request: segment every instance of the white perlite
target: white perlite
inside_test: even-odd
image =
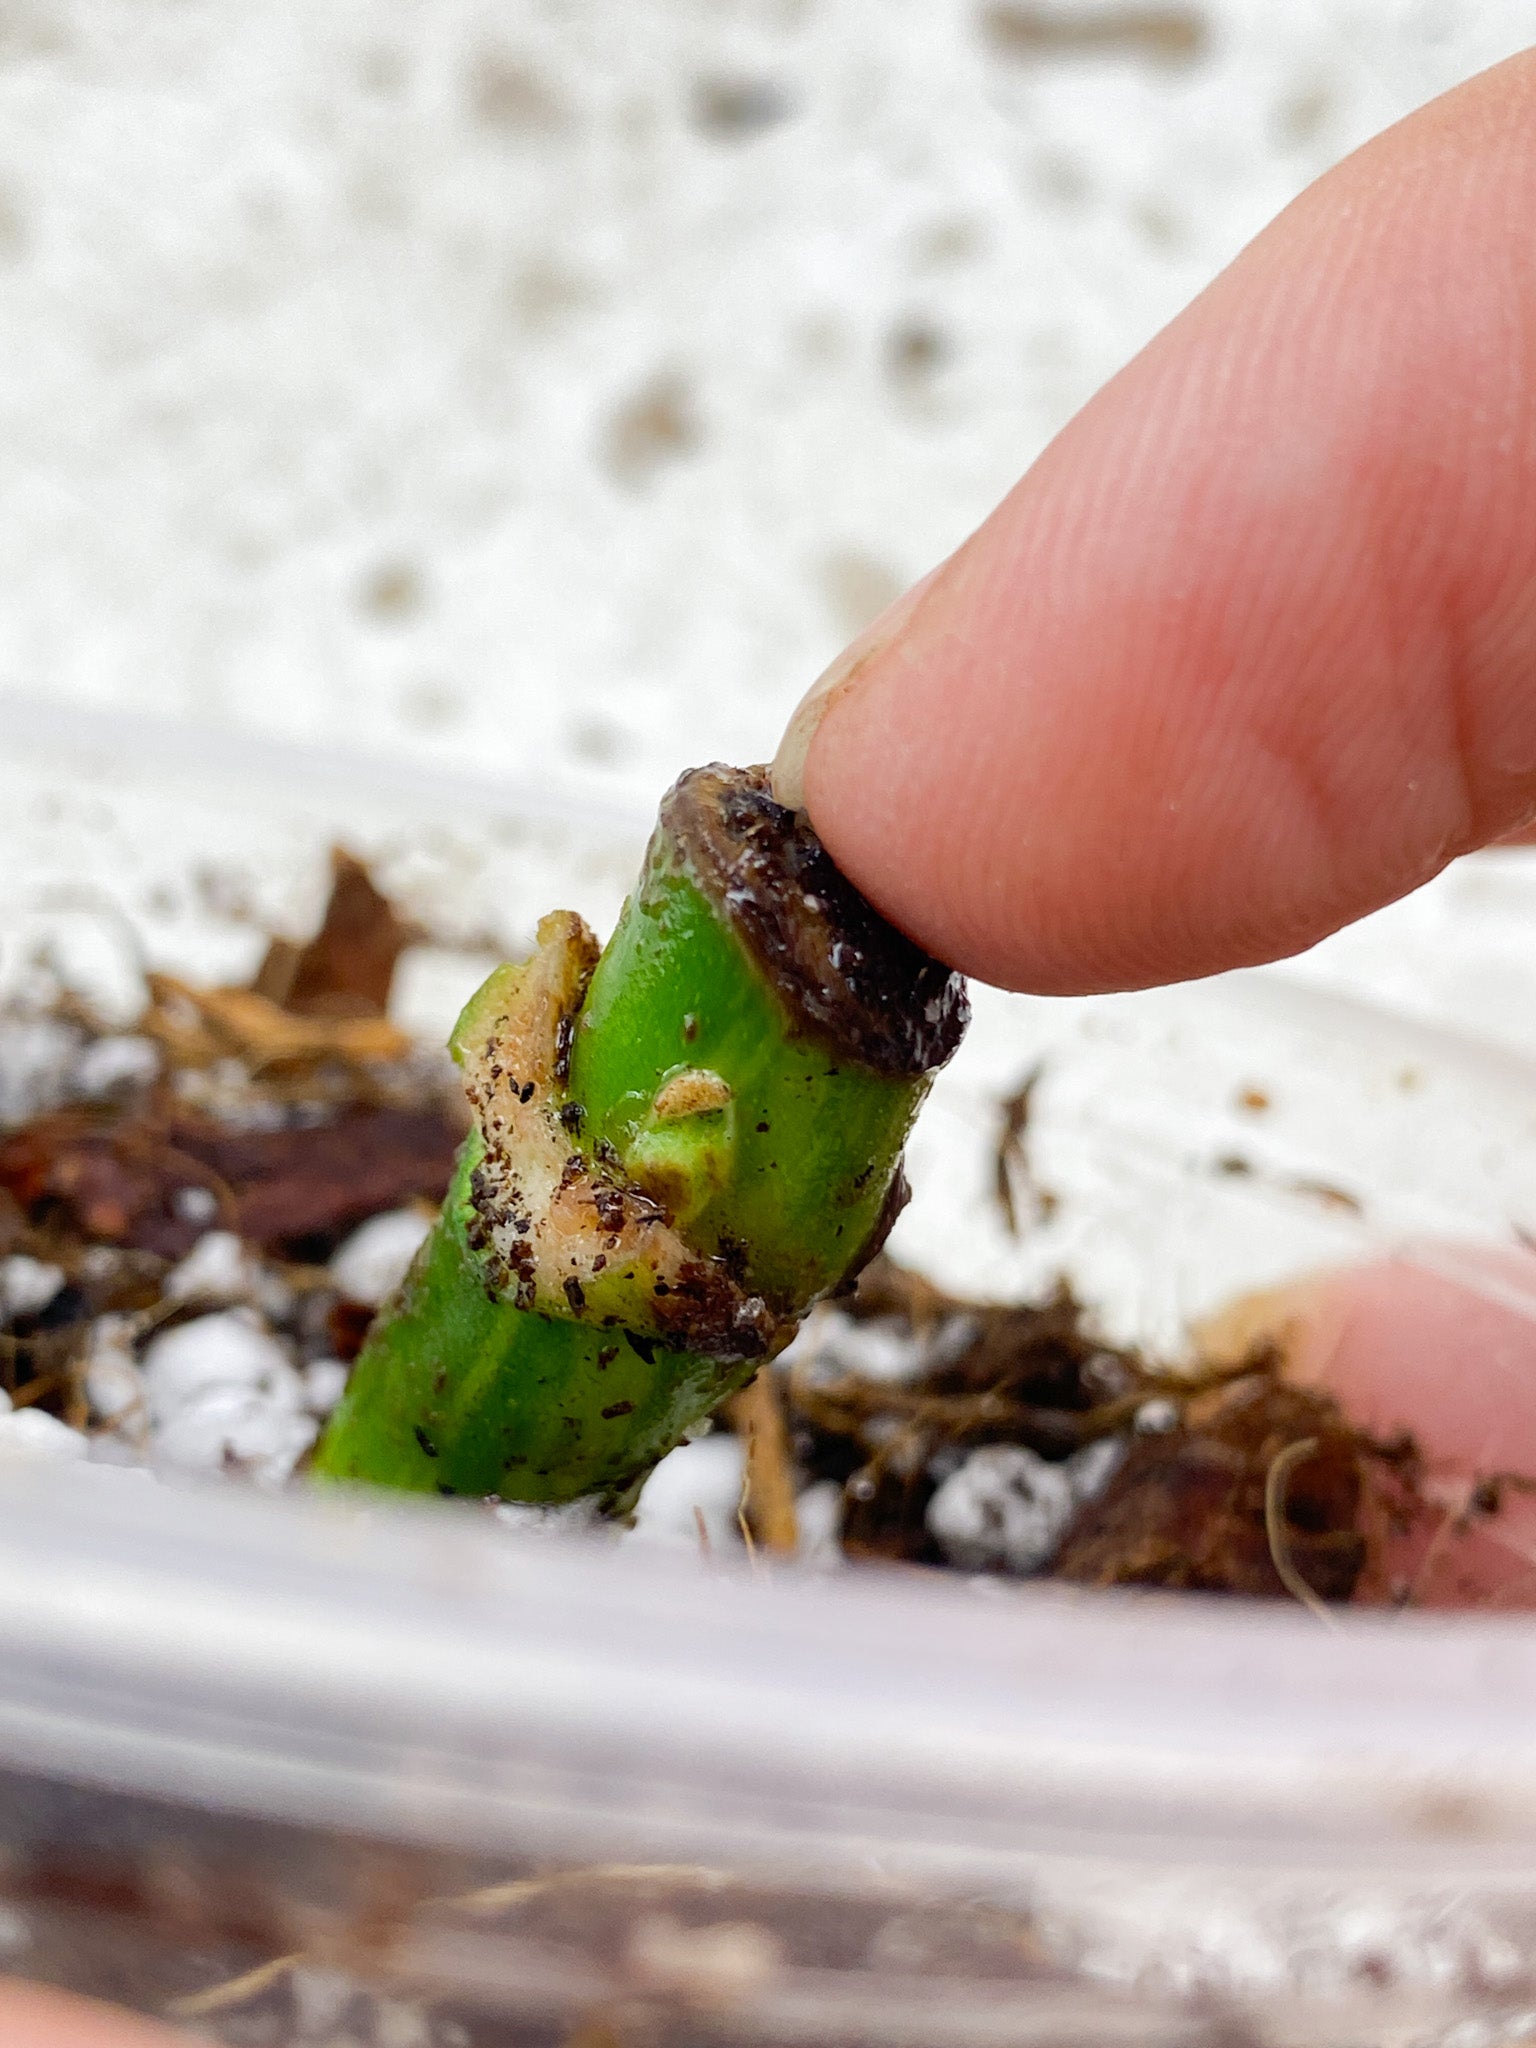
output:
[[[493,1511],[497,1523],[522,1535],[540,1537],[563,1536],[575,1533],[600,1532],[611,1535],[616,1533],[613,1525],[603,1523],[597,1496],[584,1496],[574,1501],[551,1504],[509,1502],[498,1505]]]
[[[723,1551],[739,1543],[737,1516],[742,1491],[743,1447],[739,1437],[718,1432],[678,1447],[659,1463],[646,1482],[637,1503],[632,1540],[699,1549],[701,1520],[707,1543]]]
[[[216,1229],[203,1234],[165,1280],[164,1296],[176,1300],[200,1297],[233,1302],[253,1297],[258,1279],[257,1261],[234,1232]]]
[[[1138,1433],[1146,1435],[1168,1434],[1178,1426],[1180,1414],[1176,1403],[1164,1397],[1156,1397],[1141,1404],[1135,1413],[1134,1426]]]
[[[132,1351],[132,1319],[124,1315],[110,1314],[99,1317],[90,1332],[84,1375],[84,1390],[93,1414],[99,1421],[122,1424],[131,1419],[142,1420],[146,1405],[144,1381]]]
[[[206,1231],[167,1278],[163,1292],[168,1299],[250,1305],[271,1320],[280,1321],[293,1310],[293,1294],[285,1279],[234,1233],[223,1229]],[[180,1192],[199,1196],[207,1191],[195,1188]]]
[[[80,1045],[79,1033],[54,1017],[0,1017],[0,1125],[18,1124],[67,1100]]]
[[[191,1400],[212,1388],[236,1388],[286,1403],[292,1410],[302,1406],[303,1387],[284,1347],[245,1310],[232,1310],[197,1318],[153,1337],[143,1354],[143,1373],[152,1413],[157,1423],[172,1417]]]
[[[374,2048],[433,2048],[433,2031],[431,2023],[421,2008],[400,2001],[378,2002],[374,2012]]]
[[[976,1336],[977,1325],[973,1317],[959,1313],[946,1316],[929,1328],[918,1329],[899,1317],[854,1318],[832,1304],[822,1304],[812,1313],[780,1361],[783,1369],[807,1370],[824,1380],[849,1375],[876,1382],[903,1384],[949,1363],[962,1354]]]
[[[431,1229],[431,1220],[416,1208],[406,1208],[374,1216],[352,1233],[333,1255],[329,1268],[332,1281],[343,1296],[365,1306],[378,1308],[403,1279],[417,1250]]]
[[[142,1370],[155,1434],[152,1454],[159,1465],[190,1471],[236,1470],[265,1486],[282,1485],[319,1431],[306,1406],[307,1388],[282,1345],[247,1311],[238,1309],[199,1318],[155,1337],[145,1351]]]
[[[929,1504],[925,1523],[950,1563],[967,1571],[1002,1570],[1022,1576],[1041,1570],[1050,1562],[1076,1509],[1105,1485],[1120,1455],[1118,1445],[1110,1442],[1090,1445],[1064,1462],[1051,1463],[1022,1445],[990,1445],[972,1451],[961,1466],[940,1485]]]
[[[42,1313],[64,1284],[65,1275],[59,1267],[24,1254],[14,1254],[0,1260],[0,1316],[7,1320]]]
[[[357,1990],[356,1981],[343,1971],[315,1966],[304,1966],[293,1970],[289,1981],[298,2038],[305,2042],[323,2039],[333,2027],[338,2027]]]
[[[111,1034],[87,1041],[78,1027],[55,1016],[14,1013],[0,1018],[0,1125],[15,1124],[74,1100],[99,1101],[126,1090],[147,1085],[160,1069],[160,1053],[150,1040],[134,1034]]]
[[[840,1570],[845,1562],[841,1546],[841,1531],[844,1497],[842,1488],[835,1480],[819,1480],[804,1488],[795,1502],[798,1533],[798,1560],[816,1571]]]
[[[238,1474],[263,1487],[282,1487],[319,1432],[313,1416],[289,1408],[285,1402],[232,1386],[208,1387],[160,1422],[153,1443],[154,1462],[162,1467],[191,1472]]]
[[[159,1049],[150,1039],[134,1034],[118,1034],[101,1037],[89,1043],[80,1054],[73,1071],[72,1080],[75,1092],[83,1098],[97,1100],[121,1092],[148,1086],[160,1072],[161,1058]]]
[[[82,1461],[88,1456],[89,1442],[85,1435],[37,1407],[0,1413],[0,1461],[22,1461],[40,1463],[66,1463]]]
[[[190,1185],[178,1189],[172,1199],[173,1212],[182,1220],[195,1225],[211,1223],[218,1213],[218,1201],[212,1190],[200,1185]]]
[[[311,1413],[321,1418],[328,1416],[338,1404],[345,1389],[349,1375],[349,1367],[333,1357],[313,1361],[304,1367],[302,1375],[305,1393],[305,1404]]]

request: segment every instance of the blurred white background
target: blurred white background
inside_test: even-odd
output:
[[[358,748],[490,777],[595,775],[640,806],[690,760],[765,757],[799,691],[855,628],[968,531],[1069,414],[1306,182],[1375,130],[1536,35],[1534,0],[617,0],[5,0],[0,41],[0,691]]]

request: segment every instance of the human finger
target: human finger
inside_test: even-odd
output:
[[[0,1985],[0,2041],[8,2048],[193,2048],[188,2037],[136,2016],[39,1985],[10,1980]]]
[[[995,982],[1054,992],[1137,986],[1282,956],[1424,881],[1448,860],[1536,817],[1536,331],[1536,55],[1488,72],[1380,137],[1313,186],[1072,421],[980,531],[830,672],[831,685],[791,726],[774,771],[783,800],[804,804],[839,864],[892,919],[944,958]]]

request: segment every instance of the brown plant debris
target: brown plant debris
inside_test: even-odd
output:
[[[770,1369],[763,1370],[727,1403],[727,1421],[745,1443],[746,1455],[743,1512],[754,1540],[770,1551],[792,1555],[798,1547],[795,1474],[788,1431],[776,1380]]]
[[[0,1185],[31,1222],[95,1243],[120,1245],[178,1260],[210,1226],[231,1230],[261,1248],[307,1257],[325,1256],[348,1230],[375,1213],[418,1199],[441,1200],[449,1180],[460,1130],[441,1107],[353,1106],[322,1122],[259,1130],[231,1128],[212,1117],[172,1106],[152,1105],[136,1113],[113,1115],[75,1107],[49,1113],[0,1138]]]
[[[102,1428],[142,1455],[148,1451],[143,1397],[132,1392],[137,1352],[162,1326],[239,1303],[302,1369],[321,1367],[313,1400],[334,1403],[337,1371],[357,1353],[372,1309],[344,1299],[323,1264],[356,1227],[381,1213],[442,1199],[465,1122],[446,1056],[418,1047],[383,1014],[400,951],[421,935],[395,912],[357,859],[337,851],[324,921],[307,945],[271,944],[254,987],[201,988],[167,975],[146,974],[146,1005],[132,1035],[111,1032],[83,997],[63,987],[43,1021],[67,1062],[27,1114],[0,1133],[0,1283],[0,1384],[16,1406],[42,1406],[78,1429]],[[217,1231],[241,1240],[204,1258],[210,1282],[174,1281],[172,1268]],[[99,1048],[122,1068],[104,1089],[79,1086]],[[87,1394],[93,1359],[103,1352],[108,1378]],[[13,1018],[27,1029],[34,1012],[17,1008]]]
[[[1205,52],[1209,37],[1208,23],[1197,9],[1176,5],[1047,6],[1020,0],[1002,0],[983,9],[980,20],[986,38],[998,55],[1024,61],[1058,57],[1134,57],[1169,65],[1191,64]]]
[[[1392,1597],[1385,1550],[1426,1512],[1412,1444],[1380,1446],[1360,1435],[1325,1395],[1289,1384],[1263,1319],[1197,1333],[1205,1363],[1176,1373],[1098,1337],[1068,1289],[1024,1305],[967,1301],[878,1256],[847,1299],[821,1305],[786,1355],[729,1402],[722,1420],[746,1446],[740,1529],[749,1549],[786,1555],[836,1539],[847,1557],[1059,1577],[1077,1584],[1217,1591],[1315,1604]],[[66,1084],[0,1138],[0,1385],[15,1404],[119,1434],[119,1449],[153,1453],[134,1358],[162,1328],[238,1301],[311,1379],[316,1418],[329,1411],[371,1318],[324,1264],[357,1226],[382,1213],[442,1199],[463,1127],[463,1103],[445,1065],[411,1044],[384,1014],[396,962],[416,936],[353,856],[336,852],[326,916],[308,944],[272,943],[253,988],[205,988],[150,974],[140,1047],[110,1087],[93,1097]],[[1002,1104],[993,1186],[1011,1229],[1051,1210],[1031,1171],[1027,1136],[1039,1068]],[[111,1034],[66,990],[49,1022],[86,1053]],[[172,1280],[172,1268],[217,1231],[239,1240],[198,1253],[220,1281]],[[1342,1191],[1306,1186],[1312,1198],[1343,1202]]]
[[[167,1260],[180,1259],[210,1226],[231,1230],[264,1252],[323,1258],[351,1228],[380,1211],[444,1194],[463,1127],[439,1067],[425,1065],[409,1037],[384,1016],[398,956],[423,934],[397,914],[359,859],[338,848],[332,855],[332,886],[320,928],[303,946],[273,940],[252,987],[199,988],[168,974],[146,974],[148,1001],[137,1029],[161,1051],[162,1075],[127,1099],[47,1110],[0,1136],[0,1190],[9,1201],[0,1228],[41,1230],[53,1240],[125,1247]],[[190,1087],[212,1071],[232,1094],[235,1111]],[[65,994],[59,1012],[87,1025],[80,1003]]]
[[[362,1945],[348,1914],[295,1906],[283,1896],[285,1926],[266,1957],[253,1942],[202,1948],[188,1972],[184,1939],[163,1992],[140,2001],[176,2022],[208,2027],[229,2041],[286,2042],[304,2036],[306,1977],[319,1972],[349,1977],[346,2041],[459,2039],[478,2048],[508,2048],[511,2041],[563,2048],[645,2048],[743,2038],[774,1991],[860,1978],[885,1955],[942,1983],[983,1981],[1023,2002],[1070,1979],[1025,1910],[924,1896],[884,1880],[826,1890],[802,1877],[781,1882],[701,1866],[612,1864],[550,1871],[457,1890],[469,1859],[444,1857],[443,1887],[415,1901],[387,1951]],[[420,2025],[403,2033],[373,2018],[386,2002],[393,2017],[407,2000]],[[551,1958],[560,1964],[556,2005],[549,1996]]]
[[[1366,1562],[1366,1538],[1361,1527],[1367,1448],[1327,1395],[1286,1385],[1267,1369],[1248,1377],[1205,1404],[1196,1403],[1168,1433],[1137,1436],[1101,1496],[1081,1508],[1057,1552],[1053,1574],[1074,1583],[1226,1592],[1266,1598],[1296,1597],[1296,1580],[1322,1601],[1349,1601]],[[1282,1549],[1272,1542],[1266,1512],[1271,1470],[1283,1458],[1290,1466],[1279,1515]]]
[[[1271,1348],[1192,1371],[1164,1372],[1139,1355],[1094,1339],[1074,1298],[1065,1289],[1033,1305],[992,1305],[958,1300],[882,1257],[870,1267],[845,1312],[854,1326],[903,1338],[934,1361],[905,1376],[878,1376],[838,1362],[836,1340],[785,1377],[791,1440],[804,1469],[843,1485],[842,1546],[850,1556],[929,1564],[946,1561],[927,1512],[942,1481],[982,1446],[1014,1446],[1064,1473],[1091,1444],[1106,1446],[1102,1473],[1065,1520],[1044,1574],[1094,1586],[1143,1586],[1334,1602],[1367,1596],[1374,1550],[1417,1511],[1418,1466],[1411,1444],[1378,1445],[1353,1428],[1327,1395],[1287,1384]]]
[[[366,1066],[402,1061],[411,1051],[411,1041],[386,1016],[395,970],[402,952],[425,936],[418,927],[400,918],[359,858],[339,847],[332,851],[331,889],[319,929],[306,944],[273,937],[251,987],[197,988],[165,973],[146,976],[150,1001],[139,1028],[161,1046],[173,1067],[200,1070],[227,1058],[239,1059],[257,1073],[308,1068],[329,1060]]]
[[[460,1913],[481,1917],[506,1914],[541,1899],[565,1893],[585,1894],[595,1889],[715,1893],[734,1882],[725,1872],[702,1866],[663,1864],[603,1864],[563,1870],[482,1887],[454,1895],[417,1901],[417,1912]],[[307,1962],[327,1963],[338,1959],[326,1949],[299,1949],[271,1957],[255,1967],[199,1991],[176,1998],[167,2006],[167,2018],[197,2021],[250,2003]],[[359,1947],[354,1934],[349,1948]]]
[[[400,918],[362,861],[340,847],[333,850],[331,891],[319,931],[302,947],[274,938],[254,984],[257,991],[295,1016],[336,1020],[385,1017],[399,955],[424,936],[419,927]]]
[[[179,1068],[206,1068],[231,1057],[245,1062],[253,1071],[312,1065],[329,1058],[363,1064],[401,1061],[412,1050],[409,1038],[385,1017],[372,1015],[298,1016],[253,989],[229,987],[197,989],[167,974],[151,974],[147,979],[152,1000],[139,1028],[161,1046],[172,1063]]]
[[[999,1106],[1001,1122],[994,1158],[994,1195],[1010,1236],[1021,1235],[1021,1202],[1027,1201],[1038,1223],[1050,1222],[1059,1207],[1059,1199],[1053,1191],[1041,1186],[1034,1174],[1028,1147],[1028,1133],[1033,1094],[1042,1077],[1044,1066],[1036,1065],[1014,1092],[1003,1098]]]

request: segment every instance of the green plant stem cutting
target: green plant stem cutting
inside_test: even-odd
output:
[[[532,959],[498,969],[466,1007],[451,1042],[475,1117],[440,1217],[397,1295],[379,1314],[315,1458],[320,1475],[418,1491],[551,1504],[588,1496],[622,1510],[652,1465],[788,1341],[809,1306],[848,1283],[882,1241],[904,1197],[902,1147],[934,1074],[958,1045],[968,1014],[963,982],[885,923],[838,871],[805,818],[773,802],[764,771],[710,767],[686,774],[665,798],[639,881],[605,950],[572,912],[544,918]]]

